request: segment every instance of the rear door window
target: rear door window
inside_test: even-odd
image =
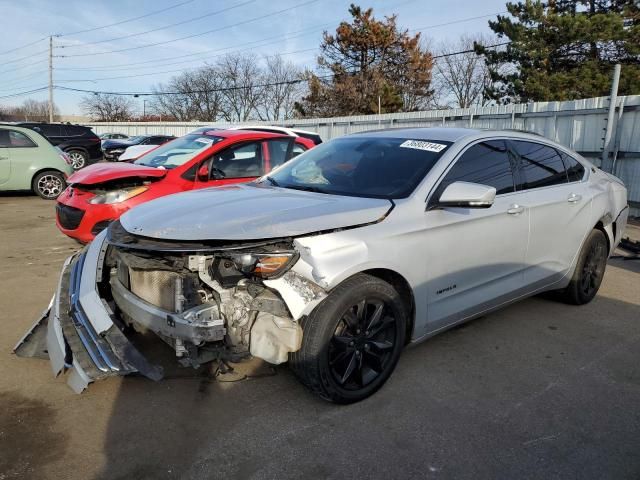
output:
[[[435,195],[437,199],[447,186],[457,181],[461,181],[486,185],[495,187],[497,194],[511,193],[515,191],[513,169],[514,160],[508,150],[506,144],[503,140],[490,140],[474,145],[463,153],[446,175]]]
[[[48,137],[58,137],[65,136],[60,125],[52,125],[42,124],[32,128],[39,132]]]
[[[580,181],[584,178],[585,170],[584,166],[571,156],[567,154],[563,154],[563,158],[564,164],[566,169],[569,182],[575,182]]]
[[[13,148],[36,147],[36,144],[26,135],[20,132],[16,131],[10,130],[9,135],[10,146]]]
[[[12,130],[0,130],[0,147],[9,148],[14,148],[35,147],[37,146],[31,139],[21,132],[16,131]]]
[[[65,128],[66,131],[68,136],[81,136],[85,134],[87,130],[86,128],[81,126],[75,125],[66,125]]]
[[[262,141],[256,141],[232,146],[215,155],[213,161],[213,173],[217,174],[218,178],[232,178],[255,177],[261,176],[264,172],[262,156]]]
[[[563,184],[567,183],[567,175],[562,158],[556,150],[548,146],[534,142],[520,141],[511,141],[519,157],[519,163],[523,190]]]

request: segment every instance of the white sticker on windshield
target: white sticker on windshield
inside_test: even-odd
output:
[[[195,142],[201,143],[207,145],[211,145],[213,144],[213,140],[209,138],[205,138],[201,137],[196,139]]]
[[[448,146],[447,145],[436,143],[424,141],[416,140],[407,140],[401,144],[400,147],[418,149],[438,153]]]

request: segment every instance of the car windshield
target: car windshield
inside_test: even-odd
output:
[[[142,135],[140,136],[136,136],[130,137],[127,139],[125,139],[127,142],[136,143],[140,142],[146,138],[149,138],[146,136]]]
[[[192,159],[202,151],[223,140],[223,138],[209,135],[189,134],[164,144],[144,155],[134,163],[134,164],[170,169],[175,168],[184,164]]]
[[[268,176],[260,180],[280,187],[340,195],[382,198],[403,198],[409,196],[418,184],[446,150],[451,142],[380,137],[352,136],[337,139],[322,144],[306,152],[275,170]]]

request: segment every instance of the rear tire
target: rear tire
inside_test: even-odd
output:
[[[58,171],[48,170],[37,174],[34,178],[32,184],[32,190],[40,197],[47,200],[54,200],[63,192],[66,187],[66,183],[64,175]]]
[[[560,291],[560,296],[565,302],[576,305],[582,305],[590,302],[596,295],[600,287],[604,274],[608,256],[606,235],[601,231],[594,228],[588,236],[579,254],[574,273],[569,285],[564,290]]]
[[[394,370],[405,342],[407,319],[406,309],[398,292],[389,284],[375,277],[364,274],[357,274],[339,285],[316,308],[309,316],[302,319],[303,337],[301,349],[290,356],[290,366],[302,383],[319,396],[329,401],[344,404],[353,403],[364,399],[376,392],[386,381]]]

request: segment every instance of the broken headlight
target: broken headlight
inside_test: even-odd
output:
[[[244,274],[266,279],[278,277],[283,274],[293,266],[299,257],[298,253],[294,251],[285,251],[283,252],[255,253],[239,253],[228,256],[238,270]]]
[[[139,187],[124,188],[101,193],[92,198],[88,203],[95,204],[114,204],[123,202],[144,192],[149,188],[145,186],[137,186]]]

